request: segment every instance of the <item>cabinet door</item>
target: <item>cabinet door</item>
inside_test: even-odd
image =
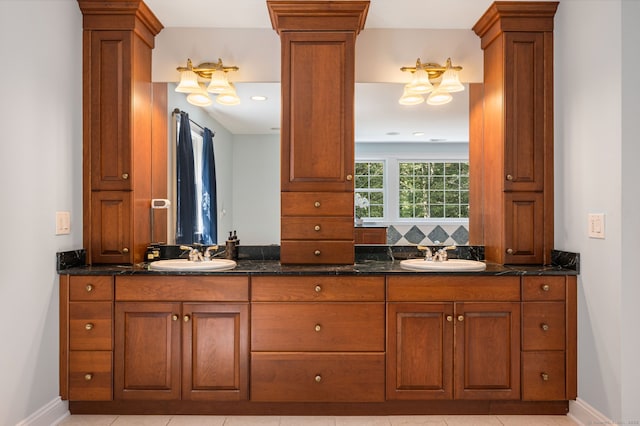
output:
[[[453,303],[389,303],[387,317],[388,324],[387,349],[387,399],[393,400],[398,399],[451,399],[453,395]]]
[[[515,193],[505,193],[505,244],[504,264],[543,264],[544,247],[543,228],[544,224],[543,193],[535,192],[519,192]]]
[[[131,105],[132,35],[132,31],[90,31],[91,43],[85,47],[85,73],[90,72],[91,77],[85,97],[85,104],[90,108],[85,108],[86,120],[90,123],[89,138],[91,174],[91,186],[93,190],[131,190],[131,175]]]
[[[520,306],[518,302],[472,303],[455,303],[455,384],[454,399],[520,399]]]
[[[114,398],[119,399],[171,400],[180,398],[180,307],[180,303],[140,302],[116,302],[115,307],[115,331]]]
[[[92,191],[91,210],[91,241],[92,263],[131,263],[131,228],[131,192],[119,191]]]
[[[353,120],[354,96],[354,60],[355,32],[310,31],[282,32],[282,112],[281,187],[283,191],[352,191],[354,166],[354,128]]]
[[[207,304],[185,303],[183,307],[183,333],[182,398],[190,400],[247,400],[248,393],[248,304]]]

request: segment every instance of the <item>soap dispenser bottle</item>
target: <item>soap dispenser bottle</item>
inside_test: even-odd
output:
[[[238,240],[234,230],[234,234],[233,236],[231,231],[230,230],[228,240],[226,241],[225,258],[228,259],[233,260],[237,260],[238,256],[237,249]]]

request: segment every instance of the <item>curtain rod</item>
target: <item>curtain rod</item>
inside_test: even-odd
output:
[[[204,131],[204,128],[200,125],[194,121],[189,118],[189,120],[190,122],[201,130]],[[182,112],[179,108],[175,108],[172,113],[172,114],[177,115],[181,113]],[[215,134],[214,132],[211,133]]]

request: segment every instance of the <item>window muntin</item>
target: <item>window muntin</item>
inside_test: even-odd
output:
[[[355,213],[356,217],[365,218],[373,218],[380,219],[385,217],[385,165],[384,161],[356,161],[355,168],[355,192],[368,201],[360,206],[355,205]]]

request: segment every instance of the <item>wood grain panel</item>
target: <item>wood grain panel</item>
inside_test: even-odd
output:
[[[565,306],[564,302],[528,302],[523,304],[522,333],[522,350],[528,351],[535,350],[565,350]]]
[[[298,301],[331,302],[339,301],[350,302],[359,302],[374,301],[385,302],[385,281],[383,276],[344,276],[340,277],[330,276],[254,276],[251,281],[251,298],[252,302],[276,301],[282,302],[289,301]]]
[[[520,278],[516,276],[504,277],[482,276],[473,275],[469,276],[387,276],[387,301],[394,301],[436,302],[469,300],[486,301],[520,301]]]
[[[249,301],[248,276],[173,276],[116,276],[116,300],[121,301],[198,301],[202,302],[215,301]]]

